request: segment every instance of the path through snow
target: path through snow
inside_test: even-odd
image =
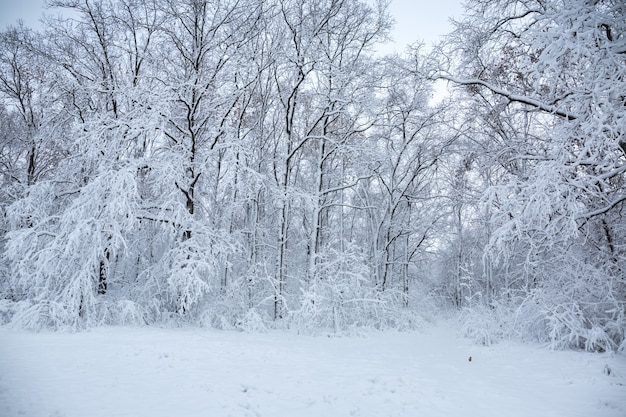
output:
[[[196,329],[122,328],[101,328],[78,334],[24,332],[0,328],[0,416],[11,417],[201,417],[252,416],[275,417],[389,416],[538,417],[626,417],[626,357],[622,355],[548,351],[540,347],[510,343],[483,348],[456,336],[453,327],[441,325],[419,333],[373,332],[364,337],[300,336],[284,332],[253,334]]]

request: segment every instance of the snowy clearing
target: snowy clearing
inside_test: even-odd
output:
[[[361,337],[300,336],[285,332],[254,334],[197,329],[123,328],[99,328],[76,334],[26,332],[0,328],[0,415],[41,417],[202,416],[504,416],[623,417],[626,413],[626,359],[624,355],[550,351],[537,346],[507,343],[489,347],[477,346],[457,336],[453,326],[445,324],[416,333],[373,332]]]

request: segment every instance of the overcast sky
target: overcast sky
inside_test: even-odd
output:
[[[400,52],[404,50],[407,45],[419,40],[423,41],[429,46],[441,36],[450,31],[449,17],[460,17],[462,9],[460,0],[391,0],[390,12],[396,22],[395,29],[392,35],[395,41],[394,45],[387,45],[384,49],[390,52],[395,51]],[[19,18],[23,19],[26,26],[31,27],[39,27],[38,19],[44,11],[43,6],[45,0],[0,0],[0,29],[4,30],[7,25],[15,23]]]
[[[411,44],[418,40],[425,42],[426,46],[438,41],[440,36],[445,35],[453,29],[448,20],[452,17],[459,19],[462,13],[462,0],[391,0],[390,13],[395,21],[395,28],[392,34],[395,44],[390,48],[399,52],[404,50],[408,44]]]

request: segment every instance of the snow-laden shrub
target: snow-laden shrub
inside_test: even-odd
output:
[[[15,302],[11,300],[7,299],[0,299],[0,325],[5,325],[11,323],[16,312],[17,311],[30,306],[32,304],[27,301],[23,301]]]
[[[253,308],[235,314],[235,309],[230,309],[225,304],[217,305],[212,308],[206,308],[199,313],[197,318],[196,323],[202,327],[212,328],[222,330],[239,330],[252,333],[259,332],[264,333],[278,324],[273,321],[267,312],[261,309]]]
[[[302,331],[309,331],[313,329],[327,329],[337,332],[345,329],[359,320],[364,320],[367,316],[355,316],[356,312],[363,309],[365,303],[369,306],[371,311],[376,310],[376,304],[382,302],[369,294],[362,294],[354,298],[356,291],[346,294],[344,289],[338,288],[335,280],[331,278],[327,281],[316,281],[302,289],[299,308],[291,312],[291,320],[296,328]]]
[[[110,300],[97,302],[93,307],[93,311],[89,318],[82,318],[74,312],[70,306],[58,301],[43,300],[38,302],[26,301],[15,302],[8,300],[0,300],[0,325],[10,325],[14,327],[32,330],[41,330],[46,329],[55,330],[74,331],[100,325],[147,325],[149,314],[144,307],[130,300]]]
[[[236,323],[236,328],[246,332],[255,333],[259,332],[264,333],[268,331],[268,325],[271,321],[270,317],[262,311],[255,309],[251,309],[239,320]]]
[[[337,333],[349,332],[356,328],[366,328],[408,330],[422,327],[426,320],[424,312],[432,307],[423,294],[410,295],[399,289],[389,288],[383,291],[372,283],[368,275],[369,271],[364,259],[353,253],[350,260],[350,269],[341,269],[342,262],[329,262],[323,266],[321,277],[309,283],[303,283],[297,308],[291,311],[290,321],[294,327],[303,332],[308,332],[323,329]],[[427,308],[416,309],[416,306],[428,304]],[[359,267],[355,267],[355,262],[361,262]]]
[[[298,307],[290,311],[290,320],[294,327],[305,332],[315,329],[325,329],[335,332],[344,331],[353,326],[374,326],[380,317],[385,301],[380,298],[375,288],[367,279],[368,267],[362,256],[355,252],[350,252],[342,254],[334,253],[326,257],[321,257],[316,264],[316,273],[311,277],[309,282],[302,282],[298,303]]]
[[[506,302],[493,302],[490,306],[480,305],[464,309],[461,313],[462,332],[477,343],[488,345],[503,339],[511,338],[544,342],[554,349],[574,348],[590,351],[615,351],[623,349],[626,329],[626,322],[623,303],[611,298],[606,287],[602,291],[602,282],[595,282],[597,293],[592,295],[589,291],[577,293],[582,288],[547,286],[513,296]]]
[[[619,349],[624,340],[624,332],[626,328],[626,321],[623,316],[623,311],[618,317],[610,318],[598,311],[599,306],[584,306],[577,302],[572,302],[568,304],[549,305],[543,311],[544,315],[545,329],[552,348],[567,348],[571,347],[591,351],[614,351]],[[609,310],[603,313],[610,313]]]
[[[253,277],[249,272],[241,275],[231,272],[226,279],[223,275],[223,281],[206,295],[198,307],[197,316],[197,322],[200,326],[226,330],[232,330],[237,329],[250,332],[257,331],[266,331],[277,324],[270,315],[272,304],[271,288],[261,297],[263,293],[260,289],[264,280],[260,277]],[[270,279],[265,276],[265,280]]]
[[[460,314],[461,334],[479,344],[487,346],[509,339],[527,339],[536,340],[535,337],[527,337],[534,332],[532,325],[537,322],[537,314],[526,310],[523,300],[518,300],[509,293],[502,301],[493,300],[489,305],[482,303],[477,303],[461,310]]]
[[[207,302],[205,306],[198,312],[197,323],[202,327],[219,329],[220,330],[232,330],[236,328],[237,320],[232,311],[223,303],[219,303],[212,304]]]
[[[139,326],[148,324],[149,313],[142,305],[130,300],[119,300],[112,302],[99,302],[96,307],[97,312],[97,316],[101,324],[112,325],[126,325]]]
[[[61,302],[47,300],[43,300],[36,303],[24,301],[16,304],[10,324],[15,327],[31,330],[40,330],[45,329],[74,331],[81,328],[81,323],[77,318],[73,311]]]
[[[471,308],[466,308],[462,310],[460,318],[461,320],[461,331],[463,335],[478,344],[488,346],[501,340],[506,337],[506,328],[495,313],[495,311],[488,306],[481,305]]]
[[[625,313],[626,309],[626,301],[621,294],[620,283],[611,271],[607,270],[608,264],[592,263],[579,256],[574,251],[565,258],[566,263],[559,265],[560,269],[547,270],[547,274],[540,277],[541,285],[533,295],[532,308],[540,313],[542,328],[542,339],[548,340],[553,348],[569,347],[591,351],[610,351],[618,349],[625,337],[626,327]]]

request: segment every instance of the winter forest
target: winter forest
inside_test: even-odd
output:
[[[190,325],[254,331],[272,328],[325,329],[341,332],[360,327],[411,329],[441,312],[460,314],[466,334],[484,344],[508,337],[548,342],[554,347],[613,352],[626,347],[626,4],[619,0],[467,0],[464,16],[454,23],[454,30],[429,51],[418,43],[401,54],[386,55],[379,52],[393,24],[386,0],[50,0],[49,5],[71,12],[72,18],[50,17],[39,32],[17,24],[0,32],[0,323],[30,329],[83,329],[103,325]],[[448,94],[441,100],[432,99],[437,85],[448,85]]]

